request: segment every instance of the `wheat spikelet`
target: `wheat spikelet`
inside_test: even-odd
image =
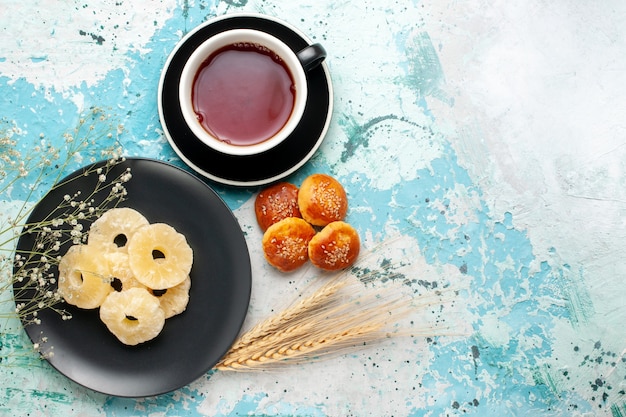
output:
[[[347,344],[358,344],[364,340],[370,340],[374,334],[380,330],[382,325],[365,325],[344,330],[340,332],[329,333],[318,338],[312,338],[304,340],[291,344],[279,345],[267,350],[256,350],[254,354],[244,355],[239,354],[223,359],[215,368],[219,370],[239,370],[237,371],[265,368],[269,365],[292,363],[295,361],[307,361],[313,359],[315,355],[323,354],[326,349],[338,349]]]
[[[284,328],[285,324],[302,316],[303,313],[309,313],[325,303],[343,287],[348,283],[336,280],[330,281],[325,285],[308,297],[302,299],[284,310],[279,314],[259,323],[239,338],[231,348],[229,352],[235,351],[249,345],[257,340],[273,334],[279,329]]]

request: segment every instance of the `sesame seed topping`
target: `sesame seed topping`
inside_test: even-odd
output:
[[[276,244],[276,256],[288,261],[293,262],[305,260],[307,257],[307,246],[308,242],[304,239],[300,237],[295,237],[287,236],[279,240],[277,239],[272,239],[272,243]]]
[[[321,207],[321,215],[327,218],[334,219],[339,219],[343,216],[341,212],[343,205],[344,199],[343,197],[330,181],[322,181],[313,188],[312,197],[313,195],[313,201]]]
[[[327,245],[322,245],[323,251],[326,256],[324,260],[325,263],[330,266],[334,266],[338,264],[343,265],[349,263],[349,259],[350,247],[349,243],[346,243],[338,245],[334,240]]]

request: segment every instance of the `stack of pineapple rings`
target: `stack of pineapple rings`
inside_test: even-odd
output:
[[[99,309],[100,318],[111,332],[125,345],[136,345],[155,338],[163,329],[166,319],[183,312],[187,307],[191,282],[189,275],[193,260],[193,253],[184,236],[166,223],[151,223],[139,212],[130,208],[113,208],[105,213],[90,226],[87,244],[72,245],[59,262],[58,291],[66,302],[83,309]]]

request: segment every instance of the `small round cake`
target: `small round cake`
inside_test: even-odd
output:
[[[360,239],[358,233],[352,226],[345,222],[340,221],[330,223],[314,236],[309,243],[308,250],[308,256],[314,266],[329,271],[336,271],[351,266],[357,259],[360,249]]]
[[[262,245],[265,257],[268,263],[283,272],[293,271],[306,263],[308,259],[308,247],[309,243],[316,233],[313,227],[303,219],[295,217],[290,217],[279,221],[268,228],[265,232],[262,241]]]
[[[292,217],[302,217],[298,208],[298,188],[293,184],[286,182],[281,182],[263,189],[257,196],[255,200],[255,211],[257,222],[263,231],[273,224],[285,218]]]
[[[303,219],[315,226],[325,226],[331,222],[343,220],[346,215],[348,207],[348,202],[346,193],[342,185],[334,178],[325,174],[313,174],[305,178],[300,187],[298,195],[298,206]]]

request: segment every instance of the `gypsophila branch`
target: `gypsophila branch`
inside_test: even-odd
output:
[[[23,145],[23,139],[16,139],[24,133],[14,126],[0,130],[0,200],[8,209],[0,213],[0,336],[4,334],[7,320],[17,318],[25,325],[39,323],[39,313],[45,309],[54,310],[64,319],[70,319],[71,315],[64,310],[62,300],[56,290],[56,268],[61,257],[61,249],[64,245],[84,243],[87,237],[85,224],[94,221],[105,211],[116,206],[125,199],[127,193],[125,185],[132,177],[129,170],[113,174],[113,169],[124,161],[119,143],[119,137],[123,130],[120,124],[112,127],[105,123],[108,116],[98,108],[93,110],[80,119],[77,126],[72,132],[64,134],[60,146],[54,146],[43,134],[36,138],[34,147]],[[55,209],[47,216],[33,223],[27,222],[33,210],[41,199],[72,181],[78,180],[76,176],[61,180],[72,168],[106,159],[106,164],[84,168],[83,175],[95,177],[93,188],[77,191],[71,195],[67,194],[60,198]],[[31,238],[34,243],[31,249],[15,252],[17,242],[24,236]],[[43,336],[41,342],[35,343],[35,351],[44,352],[41,348],[47,339]],[[0,365],[4,365],[6,358],[0,343]]]

